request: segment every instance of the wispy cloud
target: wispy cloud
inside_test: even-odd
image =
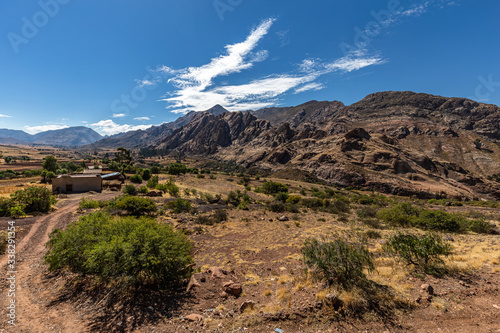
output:
[[[308,91],[315,91],[320,90],[325,88],[325,86],[323,84],[315,82],[307,84],[306,84],[296,89],[295,88],[294,94],[296,94]]]
[[[113,114],[112,117],[114,118],[118,118],[125,117],[125,114],[123,113],[119,113],[117,114]]]
[[[319,76],[334,72],[346,73],[366,67],[383,63],[381,57],[369,57],[364,54],[354,54],[332,61],[323,61],[319,59],[307,59],[298,65],[298,71],[287,73],[277,73],[254,79],[247,83],[238,85],[227,85],[215,84],[214,80],[219,77],[227,76],[247,70],[253,67],[254,63],[265,61],[270,53],[266,50],[254,51],[262,38],[267,35],[275,19],[270,18],[261,22],[247,37],[243,42],[225,46],[226,53],[218,57],[212,59],[206,64],[199,67],[191,67],[175,70],[167,66],[159,67],[157,71],[172,77],[167,81],[174,86],[175,90],[166,94],[162,100],[169,103],[168,108],[172,108],[174,113],[185,113],[191,110],[199,111],[208,109],[217,103],[232,111],[254,109],[275,105],[279,96],[295,89],[295,93],[324,88],[320,83],[313,83]]]
[[[131,125],[125,124],[121,125],[116,123],[113,120],[109,119],[107,120],[102,120],[96,123],[90,124],[90,128],[91,127],[98,132],[103,135],[112,135],[120,133],[138,130],[146,130],[154,125]]]
[[[143,116],[145,117],[138,117],[134,118],[134,120],[143,121],[151,120],[149,119],[151,118],[147,117]]]
[[[62,129],[70,127],[66,125],[41,125],[39,126],[24,126],[24,130],[28,133],[31,134],[35,134],[46,131],[53,130],[57,130]]]
[[[12,116],[3,114],[0,114],[0,118],[12,118]]]

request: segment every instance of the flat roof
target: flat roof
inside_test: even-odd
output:
[[[68,178],[90,178],[101,177],[101,175],[97,174],[77,174],[71,175],[63,174],[65,175],[60,175],[56,178],[70,177]]]

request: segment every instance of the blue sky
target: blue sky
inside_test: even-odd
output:
[[[201,0],[165,1],[153,0],[49,0],[33,1],[5,0],[0,3],[0,127],[25,130],[30,133],[72,126],[88,126],[105,135],[156,125],[173,120],[189,110],[201,111],[219,103],[231,111],[300,104],[310,100],[338,100],[350,105],[372,92],[391,90],[409,90],[447,96],[465,97],[500,105],[499,27],[500,1],[436,0],[412,1],[401,0],[368,1]]]

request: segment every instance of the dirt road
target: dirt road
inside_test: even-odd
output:
[[[50,290],[46,289],[48,283],[43,283],[43,274],[46,270],[46,266],[43,261],[43,257],[46,251],[45,245],[49,238],[49,234],[55,229],[64,227],[69,223],[77,219],[75,212],[78,206],[81,196],[61,200],[57,205],[57,210],[51,214],[35,218],[28,233],[16,243],[16,273],[8,275],[7,270],[7,256],[3,256],[0,260],[2,276],[15,276],[15,297],[8,297],[9,286],[2,280],[0,301],[1,309],[0,332],[85,332],[85,327],[82,318],[71,307],[64,303],[49,307],[47,306]],[[9,324],[7,313],[10,300],[15,300],[15,326]]]

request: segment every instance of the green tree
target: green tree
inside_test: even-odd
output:
[[[55,173],[59,168],[57,161],[57,160],[54,156],[50,155],[45,158],[43,163],[42,164],[43,169],[48,170],[46,171],[51,171]]]

